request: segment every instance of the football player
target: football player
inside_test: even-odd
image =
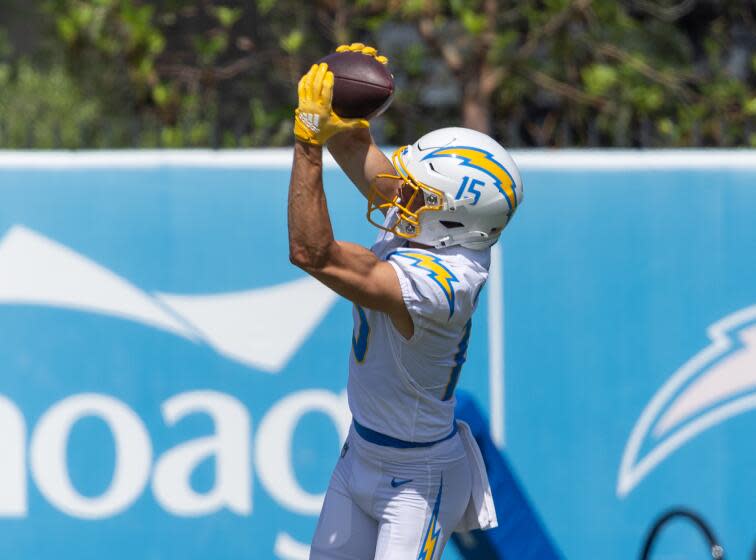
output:
[[[325,64],[316,65],[301,79],[294,128],[296,139],[288,205],[290,261],[353,303],[354,326],[347,389],[353,423],[328,488],[311,548],[310,559],[439,559],[452,531],[495,527],[497,522],[483,460],[468,427],[454,418],[454,390],[465,360],[475,308],[488,274],[491,248],[523,199],[522,183],[515,163],[499,144],[486,135],[460,127],[432,131],[413,144],[398,149],[390,161],[373,143],[366,120],[341,118],[331,110],[334,77]],[[334,239],[322,182],[322,147],[326,144],[337,162],[368,200],[368,219],[382,230],[372,248]],[[372,47],[353,43],[338,50],[353,50],[386,62]]]

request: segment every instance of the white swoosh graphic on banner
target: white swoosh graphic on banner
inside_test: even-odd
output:
[[[0,242],[0,304],[24,304],[64,308],[117,317],[166,331],[194,342],[207,344],[220,354],[243,364],[271,373],[279,372],[323,318],[335,301],[336,295],[317,281],[308,277],[275,286],[246,291],[204,295],[148,294],[125,279],[70,249],[23,226],[13,226]]]
[[[713,342],[678,369],[654,396],[641,415],[634,428],[624,450],[618,478],[617,493],[620,497],[627,495],[645,476],[674,451],[700,433],[734,416],[756,408],[756,306],[751,306],[723,318],[710,326],[707,333]],[[644,443],[651,448],[643,457],[640,450]]]
[[[205,341],[222,354],[232,359],[255,366],[266,371],[275,372],[281,369],[324,317],[334,302],[336,295],[317,281],[308,276],[298,280],[275,286],[241,292],[195,296],[167,294],[155,294],[159,299],[196,329]]]

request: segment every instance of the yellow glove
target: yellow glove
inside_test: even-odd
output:
[[[377,50],[373,47],[364,45],[363,43],[353,43],[349,45],[342,45],[336,48],[336,52],[358,52],[366,55],[371,56],[384,65],[388,64],[388,58],[382,55],[378,55]]]
[[[295,112],[294,134],[297,139],[310,144],[323,146],[330,137],[342,131],[359,128],[366,128],[370,125],[366,119],[349,119],[341,118],[332,111],[332,106],[334,75],[329,71],[326,62],[312,66],[309,72],[302,77],[298,86],[299,105]]]

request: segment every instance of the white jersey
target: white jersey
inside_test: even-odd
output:
[[[471,319],[481,290],[487,278],[490,261],[490,249],[478,251],[456,246],[440,249],[408,248],[406,241],[387,232],[382,232],[371,250],[381,259],[389,262],[396,270],[406,306],[414,323],[414,335],[407,340],[397,331],[387,314],[357,306],[354,310],[354,327],[350,360],[348,387],[349,405],[356,423],[392,438],[412,442],[428,442],[440,440],[450,434],[454,425],[454,392],[466,354],[472,323]]]
[[[453,531],[496,528],[497,518],[483,459],[467,424],[454,421],[454,390],[465,358],[471,329],[471,318],[488,272],[490,251],[473,251],[459,247],[434,250],[415,249],[390,233],[382,233],[371,250],[380,258],[389,262],[398,275],[403,297],[414,324],[414,335],[408,340],[398,333],[387,314],[355,306],[353,335],[348,386],[349,403],[354,421],[329,485],[311,547],[310,560],[363,559],[392,560],[397,558],[439,560]]]

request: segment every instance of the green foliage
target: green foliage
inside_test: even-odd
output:
[[[461,11],[461,20],[464,27],[467,32],[474,36],[480,35],[487,27],[487,20],[484,14],[477,13],[471,9],[465,9]]]
[[[239,8],[234,8],[226,6],[211,6],[209,9],[210,12],[224,28],[229,29],[235,25],[243,15],[243,9]]]
[[[744,112],[746,116],[752,117],[756,117],[756,97],[752,97],[747,100],[744,106]]]
[[[400,4],[402,4],[401,10],[401,14],[407,17],[412,17],[422,13],[425,7],[425,0],[406,0]]]
[[[610,65],[598,63],[586,67],[581,70],[581,76],[587,92],[591,94],[600,96],[605,95],[616,86],[619,80],[619,74],[616,68]]]
[[[261,15],[267,15],[274,7],[278,0],[257,0],[257,7]]]
[[[0,28],[0,61],[10,58],[13,52],[7,33],[4,29]]]
[[[304,35],[302,31],[298,29],[294,29],[288,34],[281,38],[280,43],[281,48],[288,54],[296,54],[300,50],[304,43]]]
[[[85,97],[71,78],[60,65],[43,71],[36,69],[28,60],[22,59],[15,64],[0,63],[0,91],[4,92],[0,100],[0,144],[5,148],[80,148],[90,144],[98,146],[104,144],[102,136],[95,131],[102,113],[98,100]],[[85,138],[86,131],[91,131],[91,138]]]
[[[166,0],[38,0],[42,8],[33,20],[43,40],[19,53],[14,41],[24,30],[0,27],[0,147],[192,147],[196,146],[243,147],[291,143],[291,118],[299,75],[340,42],[361,41],[376,45],[390,60],[398,89],[393,105],[375,131],[380,142],[402,144],[437,126],[460,124],[482,128],[515,145],[702,146],[756,146],[756,55],[745,37],[756,35],[754,11],[745,2],[693,3],[679,20],[657,14],[653,3],[632,3],[609,0],[524,0],[504,3],[487,0],[311,0],[202,1]],[[479,109],[477,118],[468,107]]]

